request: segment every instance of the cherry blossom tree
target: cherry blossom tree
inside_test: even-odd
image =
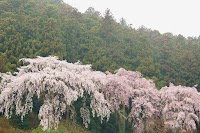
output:
[[[138,72],[128,71],[122,68],[116,71],[116,74],[107,73],[105,89],[104,88],[103,92],[107,100],[110,102],[112,106],[112,110],[115,110],[120,111],[120,106],[122,106],[122,111],[121,116],[122,114],[124,118],[129,120],[132,121],[133,125],[135,128],[135,132],[140,132],[144,131],[144,123],[145,123],[144,119],[149,118],[153,115],[157,115],[158,111],[157,106],[158,100],[159,102],[158,92],[152,80],[148,80],[142,77],[142,74]],[[130,108],[130,113],[126,116],[124,116],[125,114],[123,113],[124,107]]]
[[[195,87],[175,86],[172,84],[170,84],[169,87],[164,87],[159,91],[160,95],[160,101],[162,112],[164,118],[165,126],[170,129],[173,129],[186,130],[187,132],[197,130],[199,131],[199,127],[200,109],[200,94],[196,89]]]
[[[0,87],[0,111],[8,118],[12,115],[13,109],[16,109],[16,115],[21,115],[21,120],[28,113],[32,111],[33,105],[32,99],[34,95],[43,100],[43,104],[40,108],[38,116],[40,120],[40,124],[42,125],[44,130],[57,127],[61,118],[62,114],[65,113],[67,107],[72,105],[74,101],[77,101],[77,99],[84,96],[84,94],[89,94],[91,99],[90,107],[92,111],[93,116],[100,117],[102,121],[104,117],[105,118],[109,119],[110,113],[110,104],[105,99],[103,94],[99,92],[99,90],[103,84],[105,75],[104,73],[97,71],[92,71],[90,65],[82,65],[78,62],[74,64],[63,61],[59,61],[57,57],[38,57],[35,59],[21,59],[22,63],[29,64],[20,68],[19,68],[18,72],[14,73],[15,77],[11,73],[2,74],[2,79]],[[80,111],[83,118],[83,123],[87,127],[90,121],[90,113],[87,108],[83,107]]]
[[[39,98],[43,99],[43,104],[40,108],[38,116],[40,120],[40,124],[46,129],[54,127],[57,127],[62,115],[70,105],[80,97],[83,97],[85,93],[89,94],[91,98],[90,108],[91,106],[93,117],[95,114],[103,120],[104,117],[109,118],[111,111],[123,112],[119,114],[125,119],[129,119],[138,130],[143,130],[144,126],[143,118],[150,117],[157,112],[156,111],[155,104],[157,100],[157,91],[153,82],[142,77],[141,73],[138,72],[128,71],[122,68],[117,71],[116,74],[107,73],[107,74],[97,71],[92,71],[90,65],[81,65],[79,62],[74,64],[64,61],[60,61],[55,57],[38,57],[35,59],[20,59],[25,63],[29,63],[28,65],[20,67],[18,72],[13,75],[9,73],[3,74],[3,77],[0,88],[1,92],[0,97],[0,110],[6,117],[10,117],[14,108],[16,109],[16,114],[21,116],[22,120],[26,114],[32,111],[33,105],[32,98],[35,94]],[[83,106],[80,110],[84,125],[87,127],[90,122],[90,111],[83,103]],[[130,109],[130,114],[125,115],[124,111],[125,107]],[[25,98],[25,102],[21,102],[24,100]]]
[[[106,117],[108,121],[111,112],[117,112],[121,121],[129,120],[132,124],[136,133],[141,133],[145,131],[148,120],[157,117],[163,121],[166,128],[171,129],[186,130],[187,132],[195,130],[199,130],[200,104],[200,93],[193,87],[175,86],[171,83],[169,87],[164,87],[159,91],[157,90],[153,81],[143,78],[141,73],[138,72],[128,71],[122,68],[118,69],[115,74],[108,72],[104,73],[99,71],[93,71],[90,65],[83,65],[79,62],[73,64],[65,61],[61,61],[56,57],[38,57],[34,59],[25,58],[20,60],[26,65],[19,68],[15,74],[7,73],[1,74],[0,93],[0,113],[3,113],[7,118],[11,117],[14,108],[17,115],[20,115],[22,120],[25,115],[32,111],[33,105],[33,97],[36,96],[43,101],[39,111],[38,117],[44,130],[51,128],[57,128],[62,116],[73,104],[76,101],[80,98],[84,99],[86,94],[90,96],[90,109],[88,108],[83,99],[83,105],[80,109],[80,114],[83,120],[83,124],[88,127],[91,118],[90,113],[94,117],[96,116],[101,118],[101,122]],[[124,127],[121,129],[125,131]]]
[[[106,82],[105,88],[103,92],[106,98],[112,105],[112,110],[120,111],[121,115],[123,115],[123,118],[132,121],[135,131],[139,133],[144,132],[145,128],[145,124],[147,119],[151,119],[153,117],[158,117],[157,121],[158,120],[165,125],[165,127],[169,129],[182,130],[190,131],[199,130],[200,105],[200,93],[193,87],[175,86],[171,83],[169,87],[163,87],[159,92],[156,88],[152,80],[148,80],[142,77],[141,73],[138,72],[128,71],[122,68],[114,74],[107,72]],[[126,117],[123,113],[122,107],[126,107],[132,109]],[[131,99],[131,104],[129,103]]]

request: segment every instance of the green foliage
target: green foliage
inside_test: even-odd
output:
[[[41,105],[41,103],[37,97],[35,95],[33,98],[33,108],[32,112],[28,113],[23,119],[23,121],[21,120],[21,116],[19,116],[15,115],[15,110],[13,110],[13,114],[11,118],[9,120],[10,124],[14,127],[18,128],[19,129],[28,130],[33,129],[37,127],[38,127],[39,123],[38,115],[39,109]]]
[[[9,119],[7,119],[4,117],[0,116],[0,133],[28,133],[29,131],[22,130],[12,127],[8,120]]]
[[[50,129],[50,130],[43,131],[42,128],[39,127],[31,131],[31,133],[54,133],[54,131]],[[62,131],[58,131],[57,133],[64,133]]]
[[[0,0],[0,6],[0,72],[12,71],[12,72],[16,71],[16,67],[20,65],[19,58],[30,57],[56,55],[61,59],[65,59],[70,62],[75,62],[79,60],[84,64],[92,64],[93,69],[103,71],[109,71],[113,72],[120,67],[135,71],[139,71],[146,77],[154,80],[158,88],[160,88],[172,82],[177,85],[193,86],[200,83],[200,38],[192,37],[185,38],[181,35],[175,35],[168,33],[160,34],[159,31],[149,29],[143,26],[138,29],[131,28],[126,22],[125,19],[121,19],[120,23],[116,22],[113,15],[108,8],[103,16],[91,6],[85,13],[80,13],[74,8],[60,0]],[[117,117],[111,115],[111,119],[107,122],[99,123],[97,118],[92,120],[89,129],[93,132],[109,132],[114,133],[119,131],[118,123],[116,123]],[[30,116],[27,115],[27,121],[25,120],[23,124],[17,121],[21,119],[17,117],[11,120],[19,124],[13,124],[18,127],[26,125],[26,128],[30,129],[31,127],[29,122]],[[129,132],[130,126],[126,121],[125,128],[126,132]],[[75,107],[78,111],[80,102]],[[76,118],[78,122],[81,122],[81,118]],[[199,84],[198,89],[200,92],[200,86]],[[38,112],[36,108],[35,113]]]
[[[36,128],[39,124],[39,120],[37,118],[37,114],[33,113],[30,113],[24,117],[23,121],[21,121],[21,117],[19,116],[13,115],[9,120],[12,126],[17,128],[19,129],[28,130]]]
[[[98,11],[91,7],[83,14],[79,13],[76,9],[58,0],[30,0],[26,1],[18,0],[13,1],[7,0],[2,0],[0,3],[1,10],[0,35],[0,72],[10,71],[13,72],[16,68],[18,59],[24,57],[29,57],[55,55],[59,56],[62,59],[66,59],[71,62],[79,60],[85,63],[93,64],[93,69],[104,71],[108,70],[112,72],[121,67],[132,70],[137,70],[143,73],[145,77],[153,78],[159,88],[166,85],[170,82],[183,85],[192,86],[200,83],[199,74],[200,76],[200,38],[186,38],[181,35],[175,36],[170,33],[160,34],[159,32],[148,29],[143,26],[136,30],[130,27],[126,23],[125,19],[121,19],[120,23],[116,22],[110,10],[106,10],[103,18]]]
[[[52,130],[43,131],[41,127],[38,127],[34,129],[28,130],[23,130],[13,127],[9,122],[9,120],[3,117],[0,117],[0,132],[3,133],[67,133],[65,132],[70,133],[91,133],[91,132],[84,128],[84,127],[69,121],[70,122],[61,122],[57,130],[56,131]]]

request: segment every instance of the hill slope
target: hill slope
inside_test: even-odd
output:
[[[158,87],[166,85],[170,82],[183,85],[192,86],[195,84],[200,84],[200,38],[185,38],[181,35],[175,36],[170,33],[161,34],[157,31],[142,27],[138,29],[134,29],[127,25],[124,19],[119,23],[116,22],[110,10],[106,10],[104,16],[101,16],[99,12],[92,8],[90,8],[83,14],[79,12],[74,8],[60,0],[1,0],[0,3],[0,64],[0,72],[13,71],[19,64],[17,62],[19,58],[40,56],[56,55],[71,62],[74,62],[78,60],[82,61],[83,63],[92,64],[94,69],[104,71],[113,71],[121,67],[132,70],[137,70],[144,74],[144,76],[154,79]]]

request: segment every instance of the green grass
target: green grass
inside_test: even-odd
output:
[[[0,116],[0,133],[28,133],[31,131],[26,131],[22,130],[12,127],[8,120],[9,119],[7,119],[4,117]]]
[[[31,131],[31,133],[92,133],[89,131],[84,127],[75,123],[69,122],[61,122],[57,130],[58,131],[49,130],[43,131],[41,127],[39,127]]]
[[[57,131],[50,130],[44,131],[43,131],[41,127],[35,128],[37,129],[29,130],[24,130],[18,129],[12,126],[9,122],[9,120],[4,117],[0,116],[0,133],[92,133],[89,131],[84,127],[78,124],[70,122],[65,122],[63,121],[60,123],[58,128]]]

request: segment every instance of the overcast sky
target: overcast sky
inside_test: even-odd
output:
[[[126,20],[128,24],[132,24],[134,26],[133,27],[137,28],[142,25],[143,25],[148,28],[155,29],[161,32],[161,33],[170,32],[176,35],[181,34],[185,36],[185,37],[192,36],[192,37],[197,36],[197,38],[200,34],[200,0],[64,0],[65,3],[67,3],[76,8],[81,12],[85,12],[85,10],[89,7],[94,7],[95,9],[96,10],[101,12],[102,15],[108,7],[110,9],[114,16],[117,21],[122,17]]]

